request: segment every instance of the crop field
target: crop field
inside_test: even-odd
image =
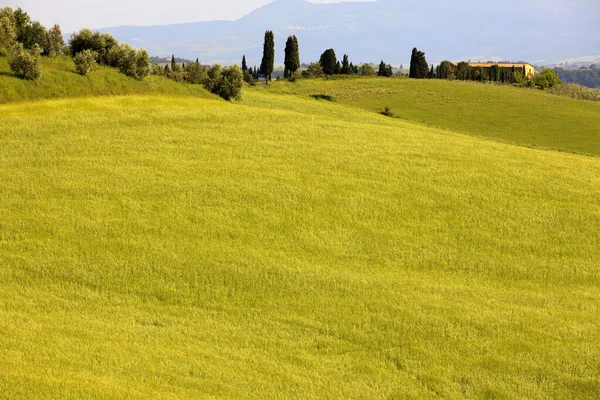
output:
[[[453,81],[376,78],[324,80],[299,80],[293,83],[281,80],[267,86],[259,85],[257,90],[280,94],[292,94],[304,97],[325,97],[339,103],[350,105],[373,112],[382,112],[386,106],[390,108],[395,118],[415,122],[420,124],[532,147],[538,147],[585,154],[600,155],[600,102],[582,101],[556,96],[532,89],[516,88],[504,85],[487,85],[478,83]]]
[[[17,399],[95,398],[102,399],[250,399],[559,398],[598,399],[600,389],[600,157],[529,148],[469,135],[378,115],[374,97],[362,110],[352,98],[331,90],[336,102],[316,100],[306,95],[275,95],[292,89],[313,92],[310,81],[247,90],[242,103],[220,101],[199,89],[193,96],[145,94],[0,104],[0,398]],[[584,144],[574,135],[572,152]],[[492,122],[487,132],[505,132]],[[594,153],[593,134],[586,152]],[[457,118],[447,127],[459,130]],[[529,120],[542,120],[535,110]],[[578,107],[589,114],[587,103]]]

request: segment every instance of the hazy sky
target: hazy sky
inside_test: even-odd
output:
[[[8,0],[3,2],[2,6],[20,7],[27,12],[33,20],[37,20],[47,27],[57,23],[61,26],[63,33],[75,31],[85,27],[91,29],[124,25],[156,25],[224,19],[233,20],[240,18],[255,9],[269,3],[274,0],[126,0]],[[308,0],[314,3],[335,3],[343,0]],[[344,0],[348,1],[361,1],[359,0]]]

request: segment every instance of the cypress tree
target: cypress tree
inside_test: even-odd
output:
[[[293,70],[294,73],[299,69],[301,65],[300,60],[299,50],[299,46],[297,37],[294,35],[292,36],[294,44],[293,50],[294,48],[294,65],[297,69]]]
[[[327,49],[321,56],[320,60],[320,64],[323,69],[323,73],[327,75],[332,75],[335,73],[337,61],[334,49]]]
[[[260,70],[266,77],[267,82],[271,79],[271,75],[273,71],[274,67],[275,50],[274,49],[274,35],[272,31],[266,31],[265,33],[263,51],[263,57],[261,63]]]
[[[175,58],[174,54],[172,55],[171,66],[171,70],[175,71],[177,70]]]
[[[292,76],[296,72],[300,65],[299,64],[298,44],[297,40],[295,36],[289,36],[286,42],[284,62],[285,67],[284,70],[284,77],[287,78]]]
[[[425,53],[415,48],[412,49],[411,59],[409,77],[413,78],[422,79],[426,78],[429,74],[429,67],[425,58]]]
[[[292,77],[297,70],[300,66],[299,56],[298,43],[296,36],[289,36],[286,42],[284,62],[285,67],[284,72],[284,77]]]
[[[339,75],[341,72],[341,63],[338,61],[337,60],[334,73],[337,75]]]
[[[422,79],[427,78],[428,73],[429,71],[428,64],[425,57],[425,53],[421,51],[418,51],[417,56],[417,78]]]
[[[416,78],[417,64],[417,52],[418,52],[417,48],[413,48],[411,56],[409,74],[409,78]]]
[[[243,55],[242,62],[242,72],[244,72],[244,74],[247,70],[248,69],[247,66],[245,55]]]
[[[350,67],[349,63],[348,56],[347,54],[344,54],[342,63],[340,71],[341,74],[350,74]]]

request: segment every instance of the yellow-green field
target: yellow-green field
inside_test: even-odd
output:
[[[76,71],[74,63],[70,57],[63,56],[54,58],[41,57],[42,78],[36,81],[18,80],[10,70],[7,58],[0,56],[0,104],[45,99],[67,98],[106,95],[159,94],[163,96],[176,95],[184,95],[208,98],[214,97],[198,85],[179,84],[174,81],[155,76],[148,76],[141,82],[119,73],[116,69],[98,65],[96,70],[85,76],[80,76]]]
[[[532,147],[539,147],[583,154],[600,155],[600,102],[584,101],[561,97],[533,89],[516,88],[506,85],[487,85],[479,83],[454,81],[375,78],[324,80],[299,80],[293,83],[281,80],[267,86],[259,85],[258,90],[279,94],[291,94],[308,98],[312,96],[328,96],[336,102],[353,106],[373,112],[382,112],[386,106],[390,107],[395,118],[414,122],[425,125]]]
[[[277,96],[263,88],[246,90],[244,102],[234,104],[207,97],[145,95],[67,99],[0,105],[0,398],[262,399],[553,398],[598,399],[600,388],[600,158],[516,146],[388,118],[360,108],[298,96]]]

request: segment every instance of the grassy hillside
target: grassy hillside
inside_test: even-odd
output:
[[[77,75],[74,63],[70,57],[58,57],[53,59],[42,57],[42,64],[43,76],[40,80],[34,81],[22,80],[14,75],[9,68],[7,58],[0,57],[0,103],[27,101],[39,99],[77,97],[107,95],[151,94],[172,95],[187,95],[201,97],[213,97],[199,85],[179,84],[163,77],[151,76],[146,77],[142,82],[121,74],[115,69],[103,66],[85,76]]]
[[[456,81],[370,78],[366,79],[320,80],[300,80],[292,84],[283,80],[268,86],[260,85],[257,90],[265,90],[272,93],[293,94],[305,97],[320,95],[330,96],[337,102],[365,109],[372,112],[381,112],[387,104],[397,118],[477,136],[487,137],[529,146],[536,146],[586,154],[600,155],[600,102],[589,102],[564,98],[534,90]]]
[[[600,257],[600,159],[513,146],[405,123],[354,108],[290,96],[286,98],[249,91],[246,105],[201,99],[139,96],[51,101],[0,105],[0,393],[7,398],[164,398],[226,398],[249,399],[288,398],[597,398],[599,393],[600,339]]]

